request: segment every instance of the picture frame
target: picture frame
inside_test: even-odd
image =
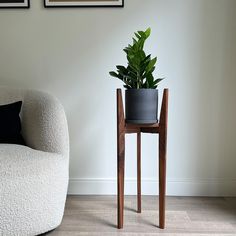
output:
[[[124,7],[124,0],[44,0],[44,7],[48,8],[53,7]]]
[[[1,9],[6,8],[30,8],[30,0],[0,0],[0,7]]]

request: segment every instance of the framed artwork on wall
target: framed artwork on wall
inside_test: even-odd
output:
[[[29,8],[30,6],[30,0],[0,0],[0,8]]]
[[[47,7],[123,7],[124,5],[124,0],[44,0],[44,6]]]

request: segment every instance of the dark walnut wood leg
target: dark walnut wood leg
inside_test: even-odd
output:
[[[123,224],[124,206],[124,160],[125,162],[124,154],[120,154],[118,158],[118,229],[123,228]]]
[[[159,145],[160,149],[159,150],[159,227],[162,229],[166,228],[165,227],[165,204],[166,186],[166,149],[165,144],[162,143],[161,138],[162,138],[160,134],[159,141]]]
[[[160,118],[159,133],[159,227],[162,229],[166,228],[165,227],[165,205],[166,185],[166,161],[167,141],[167,127],[168,107],[168,91],[166,88],[164,91],[161,110]]]
[[[141,134],[139,131],[137,134],[137,212],[140,213],[141,213]]]
[[[117,186],[118,198],[117,216],[118,214],[117,224],[118,222],[118,229],[123,228],[123,224],[124,206],[124,180],[125,160],[125,124],[123,108],[123,104],[121,95],[121,91],[119,88],[117,91],[117,176],[118,182]]]

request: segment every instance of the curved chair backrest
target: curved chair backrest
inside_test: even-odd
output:
[[[27,146],[39,150],[49,152],[57,153],[69,156],[69,142],[68,129],[67,122],[64,110],[62,106],[58,100],[54,97],[46,93],[39,91],[33,90],[29,90],[17,89],[6,87],[0,87],[0,104],[6,104],[11,103],[17,101],[23,101],[21,114],[22,124],[22,134],[26,142]]]

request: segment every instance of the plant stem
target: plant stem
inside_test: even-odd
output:
[[[139,73],[137,71],[137,88],[138,90],[140,86],[139,81]]]

